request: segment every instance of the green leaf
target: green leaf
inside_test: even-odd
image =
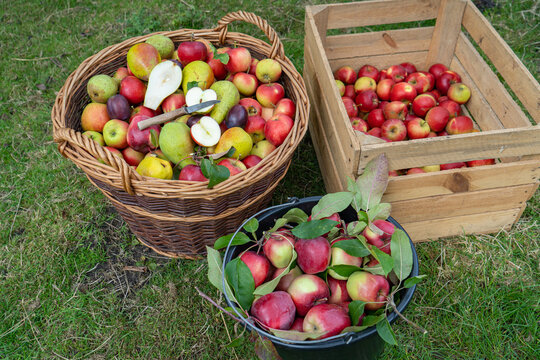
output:
[[[367,224],[369,223],[369,217],[367,213],[368,212],[363,211],[359,211],[358,214],[358,220]]]
[[[370,208],[367,213],[369,221],[372,222],[378,219],[385,220],[390,216],[391,208],[391,204],[387,203],[379,203]]]
[[[269,328],[267,330],[277,336],[284,339],[303,341],[301,340],[315,339],[324,335],[327,332],[303,332],[291,330],[281,330]]]
[[[314,220],[302,223],[293,228],[292,232],[296,237],[304,239],[312,239],[325,234],[338,224],[338,222],[333,220],[325,219],[320,220]]]
[[[255,289],[254,291],[254,295],[265,295],[270,293],[275,290],[276,287],[283,276],[287,275],[294,266],[292,266],[294,263],[297,257],[297,253],[293,250],[292,256],[291,260],[287,266],[287,270],[282,272],[282,273],[272,280],[262,284]]]
[[[244,337],[239,337],[228,343],[230,344],[225,345],[225,347],[230,348],[238,347],[243,344]]]
[[[386,276],[387,275],[388,275],[392,270],[394,266],[394,261],[393,257],[389,255],[377,248],[377,247],[373,246],[372,248],[371,246],[372,254],[379,262]]]
[[[289,223],[290,222],[299,224],[307,221],[308,215],[302,210],[298,208],[291,208],[284,216],[283,214],[283,218],[287,219]]]
[[[347,176],[347,190],[352,193],[354,193],[358,192],[358,188],[356,182],[351,177]]]
[[[362,242],[355,238],[356,239],[350,239],[337,241],[331,246],[343,249],[346,253],[352,256],[361,257],[370,256],[371,252]]]
[[[353,265],[347,265],[342,264],[338,265],[335,265],[328,267],[328,270],[332,270],[339,275],[343,277],[347,277],[347,278],[353,273],[361,270],[361,268]]]
[[[224,156],[225,158],[229,158],[232,157],[236,150],[237,149],[233,146],[231,146],[231,147]]]
[[[357,189],[356,192],[352,193],[354,194],[353,199],[351,203],[351,205],[355,210],[358,214],[362,209],[362,195],[358,188],[356,184],[355,185]],[[360,218],[359,218],[359,220],[364,220]]]
[[[227,247],[233,235],[234,234],[227,234],[217,239],[215,243],[214,244],[214,249],[219,250]],[[234,238],[233,243],[232,241],[231,246],[243,245],[251,241],[252,241],[246,234],[242,232],[238,232]]]
[[[384,320],[377,323],[376,328],[379,335],[384,341],[391,345],[397,345],[397,341],[393,330],[392,329],[390,324],[387,319],[384,319]]]
[[[405,232],[400,229],[396,229],[392,236],[390,245],[391,247],[391,253],[394,260],[394,264],[393,268],[395,273],[398,278],[402,281],[407,278],[410,274],[412,270],[413,262],[413,255],[411,246],[408,238]]]
[[[254,299],[253,292],[255,288],[254,280],[250,270],[246,264],[239,258],[235,258],[226,265],[225,270],[225,276],[227,281],[233,289],[239,306],[246,311],[249,310]]]
[[[207,253],[208,269],[208,278],[211,284],[215,286],[219,290],[224,293],[222,285],[222,275],[223,277],[222,268],[222,261],[220,253],[216,250],[210,247],[206,246]],[[227,295],[232,301],[237,302],[237,301],[228,283],[225,281],[226,287]]]
[[[211,160],[207,159],[203,159],[202,158],[200,168],[201,166],[201,170],[204,176],[209,179],[211,176],[213,172],[213,166],[212,168],[213,163]]]
[[[243,229],[247,231],[248,232],[253,233],[257,231],[258,230],[259,224],[258,220],[256,218],[252,218],[244,225]]]
[[[352,221],[354,222],[350,222],[347,226],[347,234],[353,236],[360,234],[364,229],[367,225],[367,223],[363,221]]]
[[[357,184],[362,197],[362,209],[367,210],[379,203],[386,189],[388,181],[388,161],[385,154],[381,154],[370,161],[365,168],[363,173],[356,181]]]
[[[405,288],[410,288],[415,285],[421,282],[428,275],[419,275],[417,276],[416,276],[406,279],[403,286]]]
[[[224,166],[220,165],[217,165],[213,164],[214,169],[211,176],[209,180],[208,188],[212,188],[216,185],[226,180],[230,177],[230,172],[228,168]]]
[[[383,269],[381,264],[376,264],[378,265],[367,267],[363,267],[362,271],[363,270],[369,272],[372,274],[377,275],[381,275],[385,276],[386,275]]]
[[[349,314],[351,318],[352,324],[358,324],[359,320],[361,316],[364,312],[365,302],[359,300],[355,300],[351,302],[350,302],[348,306],[349,310]]]
[[[369,315],[364,317],[363,319],[362,326],[368,326],[366,327],[372,326],[378,323],[387,317],[386,316],[385,314],[380,314],[382,315]]]
[[[150,129],[150,142],[153,148],[156,149],[158,148],[159,144],[159,136],[156,130],[154,129]]]
[[[337,192],[328,194],[322,197],[316,205],[312,208],[311,217],[312,220],[320,219],[331,216],[332,214],[341,212],[347,208],[351,203],[353,196],[353,194],[349,192]]]
[[[280,218],[276,220],[274,225],[271,229],[267,231],[267,234],[270,234],[276,231],[288,223],[288,220],[284,218]]]
[[[368,326],[349,326],[342,330],[340,334],[346,333],[349,332],[359,332],[364,330],[368,328]]]
[[[254,336],[254,351],[260,360],[281,360],[281,358],[277,352],[274,345],[270,340],[265,337],[261,336],[253,330],[252,339]]]
[[[230,58],[229,54],[225,53],[219,54],[216,52],[213,57],[223,63],[221,64],[227,65],[230,59]]]
[[[189,91],[191,88],[198,87],[198,81],[192,81],[187,83],[187,90]]]

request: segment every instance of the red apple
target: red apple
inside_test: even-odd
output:
[[[252,116],[257,115],[261,116],[262,112],[262,107],[259,102],[254,99],[250,98],[244,98],[240,99],[239,104],[243,106],[246,110],[248,114],[248,116]]]
[[[186,104],[185,99],[185,97],[183,93],[173,93],[164,99],[161,105],[163,112],[169,112],[180,108]]]
[[[247,73],[241,72],[237,72],[239,73],[234,74],[232,81],[237,88],[241,95],[246,96],[252,96],[256,91],[258,86],[258,82],[257,78],[253,75]]]
[[[449,120],[450,115],[447,109],[443,107],[437,106],[430,109],[425,115],[425,119],[431,129],[436,132],[442,131],[446,126]]]
[[[417,94],[421,94],[431,90],[432,88],[431,83],[428,77],[424,74],[419,72],[415,72],[407,76],[408,77],[404,80],[413,86],[417,92]]]
[[[495,164],[495,159],[484,159],[482,160],[474,160],[466,162],[467,167],[473,167],[480,166],[491,165]]]
[[[474,128],[474,124],[471,118],[467,116],[458,116],[449,120],[446,126],[446,130],[448,134],[452,135],[470,133]]]
[[[131,166],[138,166],[139,164],[145,156],[145,154],[137,151],[129,147],[127,147],[121,151],[124,159]]]
[[[296,317],[290,329],[291,330],[301,332],[303,332],[303,322],[304,318],[302,317]]]
[[[456,73],[452,71],[448,70],[447,70],[438,77],[436,81],[436,88],[442,93],[440,94],[446,95],[449,88],[452,84],[461,82],[461,77]]]
[[[353,100],[351,98],[347,97],[342,97],[342,100],[346,110],[347,114],[349,117],[350,118],[357,117],[358,115],[358,111],[357,106]]]
[[[420,118],[415,118],[415,119],[408,121],[406,126],[407,128],[407,132],[409,139],[417,139],[424,138],[428,137],[428,136],[430,132],[430,128],[426,121]]]
[[[383,111],[382,109],[373,109],[375,110],[370,111],[367,117],[367,122],[370,128],[379,127],[383,124],[385,120],[384,116]]]
[[[440,63],[436,63],[431,66],[428,71],[437,79],[443,73],[449,69],[445,66],[446,65]]]
[[[135,116],[140,115],[145,115],[149,117],[153,117],[157,115],[156,111],[153,110],[143,106],[144,105],[139,105],[132,110],[131,115],[129,119],[129,123],[131,123],[131,122]]]
[[[338,93],[339,91],[340,96],[344,96],[345,94],[345,84],[340,80],[335,80],[336,86],[338,89]]]
[[[364,119],[357,117],[352,117],[354,118],[350,118],[351,124],[353,128],[354,129],[362,132],[367,133],[368,129],[368,125]]]
[[[291,99],[287,98],[283,98],[277,102],[273,115],[283,114],[288,116],[294,119],[296,110],[296,106],[294,102]]]
[[[261,117],[266,121],[270,120],[274,115],[273,112],[274,112],[274,108],[272,107],[262,107],[261,110]]]
[[[361,91],[367,90],[371,90],[376,91],[377,87],[377,84],[375,80],[374,80],[370,77],[360,77],[362,78],[358,78],[354,84],[354,89],[357,94]]]
[[[381,133],[382,137],[392,141],[399,141],[404,140],[407,135],[407,130],[405,125],[403,121],[398,119],[390,119],[385,121],[381,127]]]
[[[404,80],[407,75],[407,73],[404,67],[400,65],[394,65],[389,67],[386,71],[386,76],[392,79],[396,83],[404,81]]]
[[[129,125],[127,122],[117,119],[111,119],[104,125],[103,130],[103,137],[105,142],[107,146],[113,147],[119,149],[123,149],[127,147],[127,134]]]
[[[459,104],[451,100],[445,100],[447,101],[440,102],[438,106],[439,106],[443,107],[447,109],[450,115],[450,119],[459,116],[461,112],[461,108]]]
[[[355,100],[358,110],[364,112],[368,112],[377,108],[379,103],[379,100],[374,90],[363,90],[358,92]]]
[[[403,67],[408,75],[413,73],[417,72],[415,65],[409,62],[405,62],[400,64],[399,65]]]
[[[354,84],[357,78],[357,75],[353,68],[349,66],[344,66],[335,71],[334,75],[335,79],[342,81],[345,84]]]
[[[380,76],[379,71],[376,67],[372,66],[373,65],[366,64],[361,67],[358,72],[358,78],[363,77],[370,77],[376,81],[376,82],[379,81]]]
[[[339,280],[332,277],[327,277],[327,280],[330,291],[330,295],[328,303],[333,304],[340,304],[347,301],[350,301],[350,297],[347,291],[346,286],[346,280]]]
[[[84,131],[94,131],[99,133],[102,132],[105,125],[110,119],[108,113],[106,104],[96,103],[92,102],[85,106],[82,113],[81,118],[81,126]]]
[[[295,249],[298,255],[297,262],[298,265],[303,272],[307,274],[315,274],[324,271],[329,265],[331,253],[331,248],[327,239],[321,236],[311,239],[298,239],[295,245]]]
[[[437,132],[437,136],[447,136],[449,135],[444,129],[443,131]]]
[[[228,74],[224,64],[218,59],[213,58],[213,59],[208,60],[207,62],[211,69],[214,75],[214,78],[218,80],[224,80],[227,75]]]
[[[412,105],[412,109],[415,114],[420,117],[424,117],[429,110],[437,105],[437,101],[432,95],[428,94],[420,94],[413,100]]]
[[[345,88],[345,92],[343,96],[347,97],[351,99],[354,99],[356,94],[354,87],[354,85],[346,85]]]
[[[254,279],[255,287],[257,287],[263,283],[270,275],[270,262],[264,256],[253,251],[245,251],[240,257],[241,261],[243,261],[248,267]]]
[[[252,58],[250,66],[248,73],[256,76],[256,68],[259,62],[259,60],[253,57]]]
[[[416,174],[425,173],[427,172],[421,168],[410,168],[406,173],[406,175]]]
[[[251,64],[251,60],[252,58],[249,50],[243,47],[237,47],[239,48],[234,48],[227,51],[227,53],[229,56],[229,62],[225,66],[225,67],[229,73],[234,74],[238,72],[248,72],[250,68]]]
[[[290,329],[295,319],[296,310],[295,305],[291,297],[287,292],[281,291],[275,291],[259,298],[253,302],[250,312],[258,320],[267,327],[275,329],[288,330]]]
[[[375,127],[371,129],[366,133],[369,135],[379,138],[381,138],[382,134],[381,128],[379,127]]]
[[[198,60],[202,61],[206,61],[207,55],[207,49],[205,44],[201,42],[197,41],[184,41],[179,44],[177,51],[178,58],[182,65],[184,67],[191,62]]]
[[[390,93],[392,86],[396,83],[391,79],[382,79],[384,80],[380,80],[377,86],[376,90],[377,94],[381,101],[382,100],[390,100]]]
[[[376,233],[366,226],[367,227],[363,230],[362,234],[365,238],[368,244],[374,245],[375,246],[379,248],[380,247],[384,245],[383,241],[382,236]]]
[[[385,117],[385,119],[397,119],[404,120],[406,116],[408,113],[408,109],[406,104],[400,101],[393,101],[384,105],[382,110]]]
[[[146,90],[146,86],[141,80],[134,76],[127,76],[121,81],[119,93],[125,97],[129,102],[131,104],[138,104],[144,101]]]
[[[119,83],[126,77],[130,75],[129,71],[128,71],[127,67],[119,67],[116,71],[112,77]]]
[[[429,138],[433,137],[437,137],[438,136],[436,132],[430,131],[430,132],[427,137]]]
[[[297,266],[296,266],[292,269],[285,275],[281,278],[275,290],[287,291],[290,285],[294,279],[303,274],[299,267]],[[275,270],[273,276],[272,274],[272,279],[274,279],[278,276],[284,271],[288,269],[286,267],[284,268],[279,268]]]
[[[401,82],[393,85],[390,92],[390,99],[393,103],[393,101],[400,101],[408,105],[412,102],[417,95],[415,88],[410,84],[406,82]]]
[[[466,167],[466,163],[464,162],[456,162],[454,163],[440,164],[440,170],[449,170],[459,168]]]
[[[469,87],[462,83],[452,83],[448,89],[447,94],[450,100],[454,101],[459,104],[463,104],[467,102],[470,98],[471,94]]]
[[[233,176],[240,173],[245,170],[247,170],[247,168],[241,161],[241,160],[230,158],[225,158],[221,160],[220,160],[217,165],[225,166],[225,167],[229,169],[230,175],[231,176]]]
[[[265,130],[266,121],[260,116],[255,115],[251,116],[248,116],[246,124],[243,129],[252,137],[254,143],[257,143],[265,138],[264,128]]]
[[[267,59],[260,60],[257,65],[255,72],[256,77],[260,82],[265,83],[270,83],[278,81],[282,73],[282,68],[278,61],[270,58],[265,58]]]
[[[281,100],[283,98],[285,93],[282,85],[278,83],[270,83],[268,84],[263,84],[258,87],[256,91],[256,97],[260,104],[264,107],[270,107],[274,108],[280,99]]]
[[[434,89],[434,90],[429,91],[424,94],[427,94],[432,95],[438,102],[441,96],[440,92],[438,90]]]
[[[249,155],[242,160],[242,161],[246,167],[248,169],[255,166],[260,162],[263,160],[258,156],[256,155]]]
[[[139,122],[149,118],[149,116],[139,114],[133,117],[130,124],[128,128],[127,141],[128,145],[135,150],[143,153],[147,153],[152,150],[156,149],[158,146],[157,140],[159,136],[161,128],[159,125],[153,125],[143,130],[139,130],[137,125]],[[156,136],[152,136],[153,133]]]
[[[318,304],[327,302],[330,295],[329,289],[326,283],[319,277],[315,275],[303,274],[294,279],[290,285],[287,291],[290,295],[296,307],[297,315],[301,316],[305,316],[309,310],[309,309]]]
[[[341,306],[334,304],[320,304],[311,308],[305,316],[303,323],[303,328],[304,332],[321,332],[325,333],[316,339],[322,339],[337,335],[347,327],[351,326],[351,322],[347,312]]]
[[[179,175],[179,180],[192,181],[196,181],[203,182],[208,180],[203,174],[201,170],[200,166],[198,166],[193,164],[189,164],[182,168]]]
[[[293,127],[294,123],[292,119],[288,115],[279,114],[274,116],[266,122],[264,130],[264,134],[266,139],[272,144],[277,147],[283,143]]]
[[[387,69],[383,69],[379,71],[379,81],[390,78],[391,79],[391,77],[389,77],[387,73]]]
[[[390,239],[393,234],[395,231],[395,226],[390,222],[385,220],[379,219],[373,221],[373,224],[378,228],[383,231],[383,235],[381,237],[383,240]]]
[[[436,80],[434,75],[428,72],[424,71],[418,71],[421,73],[425,75],[429,83],[429,90],[427,91],[433,91],[434,88],[436,83]]]
[[[293,255],[295,244],[295,239],[290,230],[282,228],[275,232],[270,234],[264,242],[263,251],[265,255],[275,268],[283,268],[289,265]]]
[[[357,271],[351,275],[347,281],[347,290],[352,300],[358,300],[366,302],[365,309],[368,310],[376,310],[382,308],[385,304],[390,288],[389,284],[385,277],[380,275],[376,275],[363,271]]]
[[[335,246],[331,248],[331,259],[330,266],[339,265],[351,265],[359,267],[362,265],[362,258],[354,256],[348,254],[342,249]],[[340,280],[346,280],[347,277],[337,274],[334,270],[330,269],[328,272],[329,275],[335,279]],[[333,245],[340,241],[354,239],[350,237],[342,236],[337,238],[332,241],[331,245]]]

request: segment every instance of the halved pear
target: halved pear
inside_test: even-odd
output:
[[[213,100],[217,100],[217,94],[214,90],[210,89],[203,90],[199,87],[194,87],[189,90],[185,96],[186,106],[190,106]],[[212,105],[195,112],[201,114],[206,114],[210,112],[215,105]]]
[[[203,116],[198,122],[191,127],[191,137],[198,145],[206,147],[212,147],[218,143],[221,135],[221,130],[219,124],[212,118],[208,116]]]
[[[182,80],[182,70],[180,65],[173,61],[167,60],[156,65],[152,70],[150,74],[147,88],[144,100],[144,106],[153,110],[156,110],[164,99],[176,91],[180,87]]]

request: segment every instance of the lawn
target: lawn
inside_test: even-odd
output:
[[[0,70],[0,214],[0,318],[0,359],[254,359],[253,344],[247,334],[198,295],[195,286],[219,301],[219,295],[206,279],[207,261],[174,260],[159,256],[138,243],[116,211],[75,165],[61,156],[52,140],[51,110],[57,93],[70,73],[85,59],[105,47],[135,36],[157,31],[183,28],[213,28],[219,19],[228,12],[240,9],[254,12],[266,19],[280,35],[287,55],[301,73],[303,66],[304,6],[322,1],[250,1],[234,0],[217,2],[152,0],[116,1],[18,1],[4,3],[0,18]],[[537,191],[521,218],[511,231],[490,235],[457,237],[417,245],[421,273],[429,275],[419,288],[406,314],[429,331],[422,335],[400,320],[394,326],[400,346],[386,348],[383,359],[534,359],[540,357],[539,326],[539,216],[540,198]],[[482,11],[534,76],[539,79],[539,5],[535,0],[476,0]],[[323,194],[324,187],[309,133],[296,152],[289,172],[274,194],[273,203],[280,203],[290,196],[302,197]],[[235,24],[236,30],[262,36],[251,25]]]

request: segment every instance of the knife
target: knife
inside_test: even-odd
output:
[[[184,106],[178,109],[168,112],[162,114],[151,118],[140,121],[137,125],[138,125],[139,131],[149,127],[153,125],[161,124],[179,117],[184,115],[193,113],[197,111],[216,104],[220,102],[220,100],[212,100],[189,106]]]

